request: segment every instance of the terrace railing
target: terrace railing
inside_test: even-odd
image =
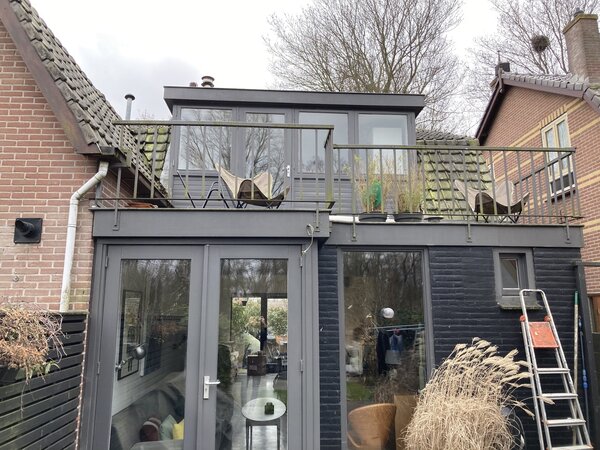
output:
[[[333,145],[334,159],[347,161],[346,167],[339,167],[334,173],[335,204],[333,213],[356,215],[362,211],[378,211],[392,213],[421,213],[433,220],[440,219],[529,224],[561,224],[581,218],[573,148],[521,148],[421,145],[407,146]],[[345,180],[350,180],[353,185],[349,196],[344,197],[342,189]]]
[[[125,163],[117,171],[117,186],[113,196],[98,199],[100,207],[119,208],[147,206],[206,209],[233,207],[236,194],[227,189],[215,168],[224,167],[237,176],[251,178],[263,172],[271,173],[273,195],[283,191],[288,193],[280,209],[330,209],[332,214],[354,216],[366,211],[422,213],[428,220],[458,220],[529,224],[565,224],[581,217],[577,187],[574,148],[504,148],[469,146],[418,145],[414,146],[333,145],[333,125],[172,120],[167,121],[116,121],[123,131],[119,151]],[[506,198],[506,192],[512,192],[509,202]]]
[[[119,150],[127,163],[118,170],[116,196],[102,198],[101,206],[113,208],[139,207],[142,203],[162,207],[211,209],[232,207],[240,200],[229,190],[217,169],[222,167],[241,179],[250,179],[265,172],[270,174],[272,195],[285,191],[289,193],[280,207],[286,209],[293,208],[328,209],[333,203],[332,125],[208,121],[172,120],[167,121],[119,121],[114,123],[123,129]],[[290,150],[301,146],[303,141],[312,143],[306,156]],[[303,158],[312,161],[308,171],[301,162]]]

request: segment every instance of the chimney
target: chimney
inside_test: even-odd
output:
[[[204,88],[213,88],[214,86],[214,78],[211,76],[203,76],[202,78],[202,82],[201,86]]]
[[[600,34],[598,28],[598,16],[594,14],[585,14],[581,11],[577,11],[573,19],[563,30],[567,47],[569,70],[570,74],[589,80],[590,83],[600,83]]]
[[[496,74],[499,75],[500,75],[501,72],[510,72],[510,63],[508,62],[500,62],[496,65],[495,70]]]

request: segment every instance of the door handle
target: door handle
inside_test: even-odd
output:
[[[220,380],[210,381],[210,376],[204,376],[203,398],[204,399],[209,399],[209,390],[211,385],[218,385],[220,384]]]

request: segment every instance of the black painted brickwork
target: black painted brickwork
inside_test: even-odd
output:
[[[320,360],[320,428],[320,444],[322,450],[341,449],[340,390],[340,352],[339,345],[340,333],[338,295],[338,273],[337,248],[324,246],[319,251],[318,261],[319,265],[319,322],[320,336],[319,340]]]
[[[492,247],[436,247],[429,249],[433,326],[436,365],[448,355],[456,343],[467,342],[476,336],[490,341],[499,346],[502,353],[517,347],[521,358],[525,359],[519,320],[520,312],[501,310],[496,303],[493,254]],[[321,449],[341,449],[341,410],[340,401],[338,272],[337,249],[325,246],[319,250],[319,311],[320,343]],[[568,361],[572,361],[573,330],[572,326],[573,296],[576,286],[576,280],[572,262],[580,258],[579,249],[554,249],[540,248],[533,251],[536,287],[544,290],[547,294]],[[522,417],[526,429],[528,448],[538,449],[534,420]],[[531,392],[525,388],[519,396],[529,397]]]
[[[456,343],[468,342],[475,336],[491,341],[504,353],[514,348],[518,349],[520,358],[525,359],[523,344],[519,320],[520,312],[501,310],[496,303],[492,247],[436,247],[429,250],[435,358],[437,364],[450,353]],[[572,262],[580,258],[579,249],[554,249],[540,248],[533,251],[536,288],[545,290],[568,361],[573,361],[573,297],[576,287],[576,277]],[[526,429],[528,448],[539,448],[534,422],[530,419],[522,418]],[[527,389],[523,389],[519,396],[528,397],[532,393]]]

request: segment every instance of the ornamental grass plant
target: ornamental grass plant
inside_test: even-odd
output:
[[[434,372],[430,380],[420,394],[416,409],[404,437],[407,450],[510,450],[514,444],[509,421],[501,412],[502,407],[519,408],[531,415],[522,402],[516,400],[512,395],[514,390],[529,385],[521,383],[523,379],[529,378],[526,362],[513,360],[518,351],[513,350],[504,356],[497,355],[497,347],[486,341],[475,338],[471,345],[463,344],[457,345],[451,354]]]

